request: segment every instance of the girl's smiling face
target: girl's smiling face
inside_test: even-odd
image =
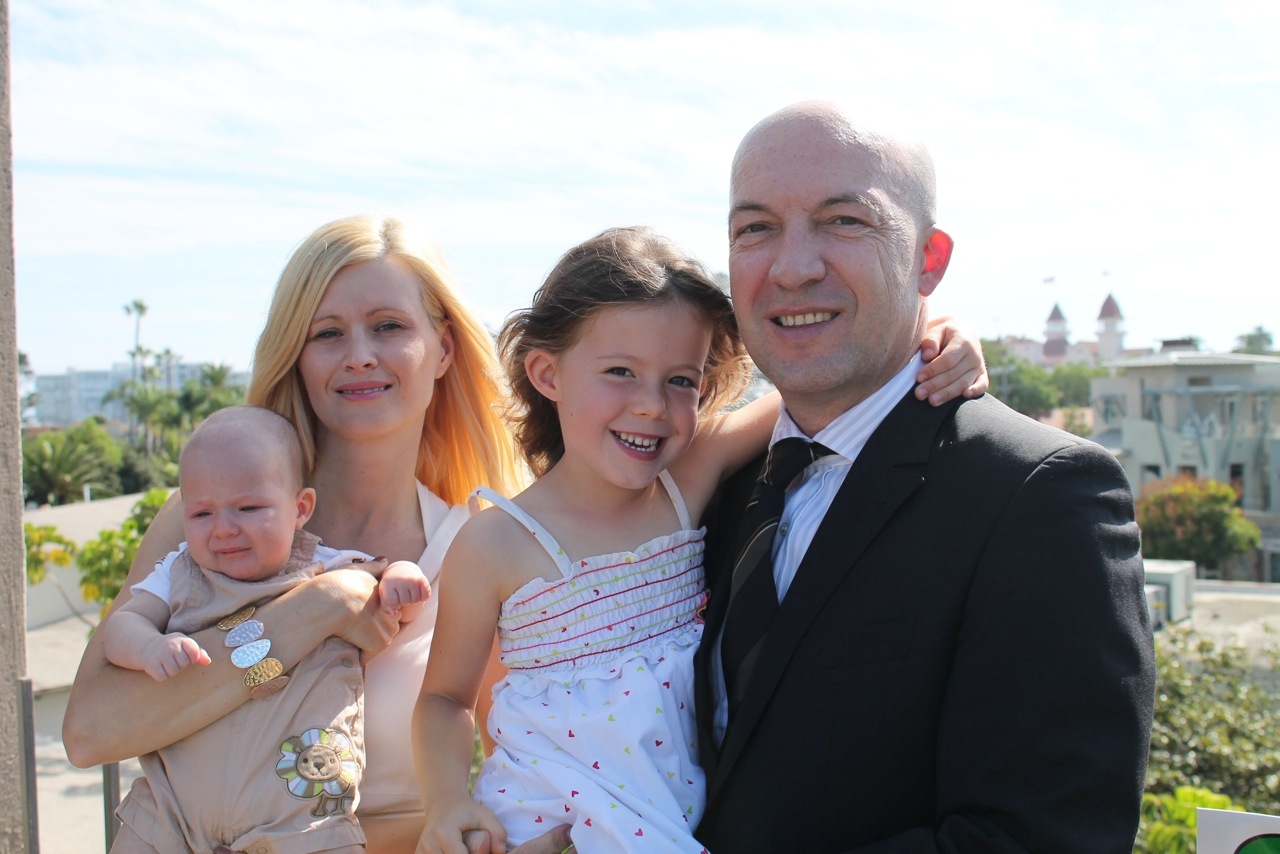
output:
[[[558,465],[584,466],[604,481],[628,490],[647,487],[688,448],[697,426],[697,408],[712,331],[699,312],[680,300],[663,303],[613,306],[602,309],[584,323],[576,343],[559,354],[533,349],[526,360],[526,369],[537,390],[556,404],[566,452]]]

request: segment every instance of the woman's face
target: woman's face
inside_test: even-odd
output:
[[[453,341],[448,326],[438,332],[421,301],[422,284],[413,272],[390,257],[350,265],[339,272],[330,283],[311,322],[298,365],[303,384],[318,421],[318,438],[326,435],[352,441],[403,435],[419,438],[436,380],[442,376],[452,361]]]

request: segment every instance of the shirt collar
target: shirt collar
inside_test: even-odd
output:
[[[887,382],[869,396],[841,414],[812,438],[834,451],[846,460],[852,462],[887,415],[915,385],[915,378],[924,363],[918,351],[909,362]],[[784,401],[770,442],[770,447],[779,440],[790,437],[809,438],[794,422]]]

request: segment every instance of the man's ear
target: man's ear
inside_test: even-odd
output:
[[[531,383],[537,391],[549,400],[554,402],[558,402],[558,357],[545,349],[531,349],[526,355],[524,364],[526,373]]]
[[[952,238],[942,230],[934,228],[925,242],[923,250],[923,262],[918,283],[918,291],[922,297],[931,295],[943,277],[950,261],[954,244]]]

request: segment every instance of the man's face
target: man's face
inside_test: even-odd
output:
[[[834,137],[826,125],[802,118],[792,118],[753,130],[740,151],[732,177],[729,270],[735,311],[746,346],[760,369],[779,388],[799,426],[811,435],[880,386],[905,365],[916,350],[926,319],[923,296],[932,291],[937,279],[921,275],[928,236],[901,198],[903,193],[886,178],[879,155]]]

